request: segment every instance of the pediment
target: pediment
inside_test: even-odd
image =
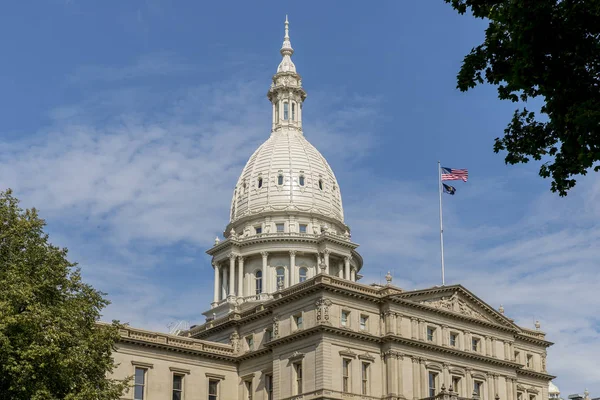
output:
[[[507,318],[460,285],[446,287],[439,287],[411,292],[406,292],[398,296],[403,299],[429,307],[475,319],[490,324],[507,327],[518,331],[520,329]]]
[[[483,310],[478,310],[479,307],[476,306],[467,300],[461,297],[458,292],[454,292],[453,294],[419,301],[419,303],[431,307],[464,315],[465,316],[481,320],[490,323],[495,323],[495,321],[488,316],[485,312],[480,312]]]

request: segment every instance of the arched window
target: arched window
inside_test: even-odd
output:
[[[283,104],[284,108],[284,114],[283,118],[284,120],[288,120],[289,116],[289,106],[288,102],[284,102]]]
[[[282,267],[278,267],[276,270],[276,285],[279,290],[280,285],[282,287],[286,286],[285,285],[285,269]]]
[[[292,118],[291,118],[293,122],[295,119],[295,112],[296,106],[295,108],[296,104],[294,103],[292,103]]]
[[[307,268],[303,267],[299,269],[299,282],[303,282],[306,281],[308,272]]]
[[[301,186],[305,186],[305,179],[304,175],[300,175],[299,178],[299,185]]]
[[[263,180],[262,177],[259,177],[258,180],[258,188],[261,188],[263,184]]]
[[[320,191],[321,190],[323,190],[323,183],[322,179],[319,179],[318,183]]]
[[[279,174],[277,180],[277,184],[279,185],[283,185],[283,181],[284,181],[283,175]]]
[[[256,294],[261,294],[262,292],[262,272],[263,271],[259,270],[255,272],[255,290]]]

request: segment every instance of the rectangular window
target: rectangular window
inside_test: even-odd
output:
[[[368,383],[369,375],[369,363],[363,362],[362,365],[362,394],[364,395],[368,395],[369,387]]]
[[[427,327],[427,340],[431,342],[434,342],[435,336],[435,328],[429,327]]]
[[[479,348],[480,340],[476,338],[472,338],[472,350],[476,352],[480,351],[479,350]]]
[[[294,122],[295,118],[295,105],[297,104],[293,103],[292,104],[292,119]]]
[[[299,227],[299,232],[302,233],[307,233],[307,225],[305,224],[300,224]]]
[[[258,234],[262,234],[262,227],[258,226],[256,227],[255,228],[255,232],[258,236]]]
[[[431,372],[429,372],[429,397],[434,397],[436,394],[436,387],[437,373]]]
[[[364,315],[361,315],[360,318],[360,330],[362,331],[366,331],[367,329],[368,320],[368,316]]]
[[[267,400],[273,400],[273,379],[272,375],[266,375],[265,378],[265,388],[267,395]]]
[[[134,400],[145,400],[146,371],[147,369],[135,367],[134,386]]]
[[[272,328],[267,328],[265,331],[265,340],[266,342],[270,342],[273,338],[273,332]]]
[[[460,388],[461,378],[459,377],[452,377],[452,389],[454,393],[460,394]]]
[[[519,363],[520,361],[520,353],[517,351],[515,351],[514,354],[515,361]]]
[[[303,380],[302,382],[303,377],[302,362],[294,364],[294,368],[296,376],[296,394],[302,394],[302,392]]]
[[[174,373],[173,378],[172,400],[182,400],[183,398],[183,376],[181,375],[175,374]]]
[[[251,351],[255,350],[254,349],[254,346],[253,335],[251,335],[246,337],[246,341],[248,346],[248,350]]]
[[[276,231],[282,233],[280,232],[284,232],[284,224],[282,223],[277,223],[276,226]]]
[[[214,380],[210,379],[209,382],[208,400],[219,400],[219,380]]]
[[[343,385],[343,392],[348,393],[350,390],[350,374],[351,368],[350,370],[351,360],[349,359],[345,359],[345,358],[341,361],[343,361],[342,369]]]
[[[303,318],[301,314],[294,316],[294,320],[296,329],[302,329],[303,327]]]
[[[250,380],[246,381],[245,382],[246,393],[247,395],[247,400],[252,400],[253,394],[253,388],[252,381]]]
[[[533,356],[529,354],[527,354],[526,361],[526,367],[528,368],[532,368],[533,364]]]
[[[450,346],[453,347],[457,347],[457,345],[458,335],[455,333],[450,333]]]
[[[475,380],[474,383],[474,394],[475,392],[480,399],[483,393],[483,383],[484,382]]]
[[[351,314],[347,311],[342,311],[341,316],[341,326],[347,327],[349,324],[349,314]]]
[[[285,102],[283,103],[284,107],[284,120],[288,120],[289,108],[289,106],[287,102]]]

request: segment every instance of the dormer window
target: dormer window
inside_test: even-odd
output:
[[[300,175],[299,178],[299,185],[301,186],[305,186],[305,179],[304,175]]]
[[[289,116],[289,104],[288,102],[284,102],[283,104],[284,108],[283,118],[284,120],[288,120]]]
[[[264,178],[260,177],[258,179],[258,188],[261,188],[263,184],[263,179]]]
[[[292,103],[292,118],[291,116],[292,121],[295,121],[295,112],[296,106],[295,108],[296,104],[294,103]]]
[[[283,186],[284,179],[282,174],[279,174],[277,178],[277,184],[281,186],[282,184]]]
[[[319,179],[318,183],[320,191],[321,190],[323,190],[323,180],[321,179]]]

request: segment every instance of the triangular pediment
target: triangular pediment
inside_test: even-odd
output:
[[[511,328],[516,330],[520,330],[514,323],[460,285],[445,287],[439,287],[423,290],[402,293],[399,297],[412,302],[429,307],[475,319],[490,324],[498,325]]]

